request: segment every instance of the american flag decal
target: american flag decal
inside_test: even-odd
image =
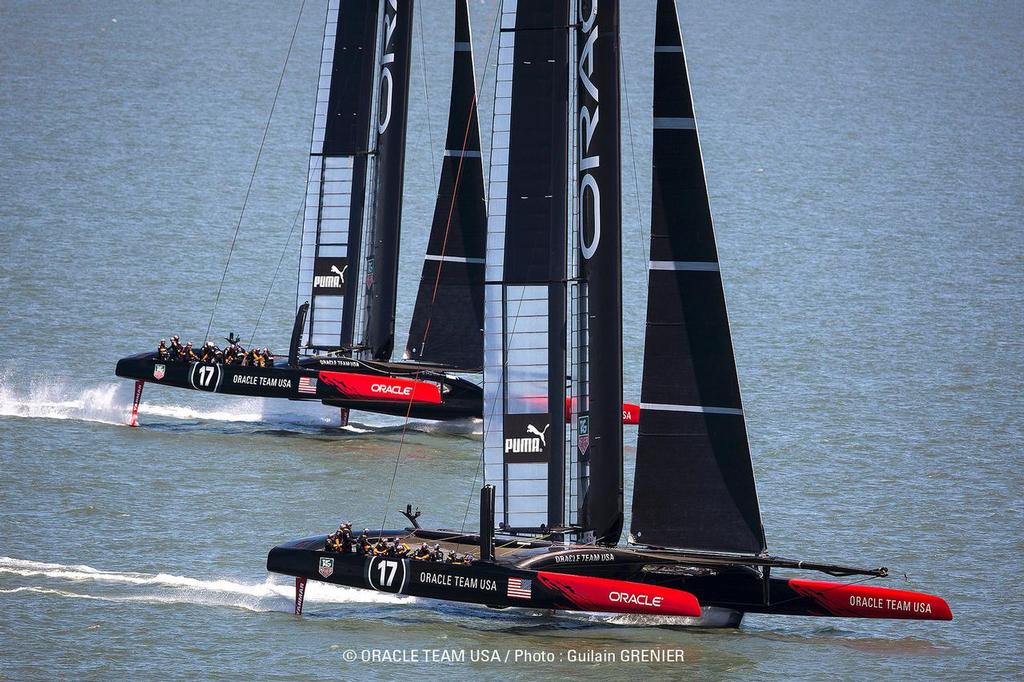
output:
[[[531,599],[531,593],[532,579],[508,578],[507,596],[511,598],[527,599]]]
[[[304,376],[299,378],[298,389],[299,393],[314,395],[316,394],[317,378],[307,377]]]

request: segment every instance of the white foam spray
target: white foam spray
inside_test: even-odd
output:
[[[25,377],[24,373],[7,370],[0,372],[0,416],[88,421],[120,425],[129,424],[133,393],[133,382],[127,380],[104,382],[89,386],[78,385],[53,377]],[[266,423],[312,427],[338,426],[340,421],[339,411],[317,403],[222,396],[194,395],[197,400],[169,402],[167,390],[152,391],[148,385],[140,407],[140,417],[144,424],[145,416],[162,420],[208,421]],[[174,398],[189,397],[188,391],[174,391]],[[357,426],[351,431],[360,432]]]
[[[290,579],[271,575],[263,582],[245,582],[229,579],[202,579],[163,573],[150,573],[107,571],[84,565],[68,565],[27,560],[0,556],[0,575],[47,579],[42,583],[0,589],[0,594],[35,593],[58,597],[122,602],[175,603],[229,606],[256,611],[289,611],[293,608],[294,586]],[[310,581],[305,596],[306,605],[325,605],[354,603],[369,604],[399,604],[415,602],[415,598]],[[98,593],[89,591],[90,584],[123,589]]]

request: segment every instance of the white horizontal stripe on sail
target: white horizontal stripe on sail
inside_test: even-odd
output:
[[[719,271],[719,264],[715,262],[691,261],[650,261],[650,270],[675,271]]]
[[[425,260],[460,263],[473,264],[485,264],[485,258],[474,258],[451,256],[445,256],[426,254],[425,256]]]
[[[450,149],[446,149],[443,156],[450,157],[477,158],[481,158],[481,152],[477,150],[466,150],[468,151]]]
[[[722,414],[743,416],[742,409],[735,408],[693,405],[659,404],[657,403],[640,403],[641,410],[665,411],[696,413]]]
[[[680,53],[683,51],[681,45],[655,45],[655,53]]]
[[[461,51],[471,51],[471,44],[468,42],[455,42],[454,47],[454,51],[458,52]]]
[[[694,118],[690,117],[654,117],[654,129],[690,129],[692,130],[696,128]]]

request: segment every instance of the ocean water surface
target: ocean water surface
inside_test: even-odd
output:
[[[292,617],[292,587],[265,570],[266,551],[279,542],[332,528],[343,518],[366,525],[401,522],[397,509],[414,503],[428,525],[475,528],[479,476],[479,423],[433,424],[356,413],[353,428],[341,429],[333,409],[146,388],[139,430],[125,427],[132,386],[112,375],[116,360],[173,333],[202,342],[300,4],[296,3],[8,3],[0,12],[0,678],[220,677],[383,679],[425,674],[484,679],[578,677],[762,679],[768,676],[911,679],[1020,678],[1022,671],[1022,448],[1024,216],[1024,7],[1014,2],[868,2],[843,5],[805,2],[681,4],[680,8],[759,491],[770,550],[786,556],[891,567],[891,585],[941,594],[955,611],[952,623],[749,617],[736,631],[695,631],[647,618],[501,612],[311,583],[303,619]],[[295,302],[297,235],[288,232],[302,198],[325,3],[307,0],[213,323],[219,336],[233,330],[278,349],[286,348]],[[417,11],[404,211],[398,347],[403,345],[433,206],[447,107],[453,9],[448,3],[420,1]],[[639,397],[650,202],[651,77],[654,2],[641,0],[621,12],[628,112],[623,158],[627,400]],[[531,662],[348,663],[347,654],[374,650],[528,652]],[[489,139],[495,0],[471,2],[484,140]],[[685,651],[685,661],[597,663],[577,659],[622,650]],[[627,501],[631,492],[635,432],[627,431]]]

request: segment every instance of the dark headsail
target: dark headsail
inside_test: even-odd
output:
[[[410,328],[406,353],[406,358],[470,370],[482,368],[483,355],[483,291],[486,236],[486,217],[476,90],[469,18],[467,0],[456,0],[456,16],[452,82],[447,135],[439,187],[425,260]]]
[[[659,0],[655,43],[653,197],[646,337],[631,533],[636,543],[707,551],[758,553],[766,547],[753,475],[700,149],[674,0]]]
[[[566,335],[566,250],[568,211],[569,21],[567,0],[503,0],[501,11],[489,185],[485,301],[484,370],[484,461],[486,482],[495,485],[498,500],[496,517],[499,524],[521,530],[562,525],[564,516],[564,495]]]
[[[332,0],[328,4],[310,156],[299,270],[298,301],[310,301],[309,322],[301,339],[304,347],[330,351],[351,345],[357,299],[355,288],[347,285],[358,280],[359,253],[364,221],[363,202],[366,180],[378,3],[367,0]]]
[[[394,342],[394,319],[396,306],[401,217],[412,32],[413,0],[384,0],[383,22],[380,32],[381,54],[378,78],[376,135],[375,194],[373,200],[373,225],[367,249],[366,271],[364,278],[367,294],[367,308],[364,344],[370,357],[376,360],[390,360]]]
[[[579,412],[575,415],[580,469],[581,525],[585,530],[584,538],[602,544],[616,545],[623,526],[622,387],[621,203],[620,192],[619,30],[618,0],[580,0],[577,28],[576,101],[577,194],[579,202],[579,275],[577,303],[578,366],[573,384]]]

